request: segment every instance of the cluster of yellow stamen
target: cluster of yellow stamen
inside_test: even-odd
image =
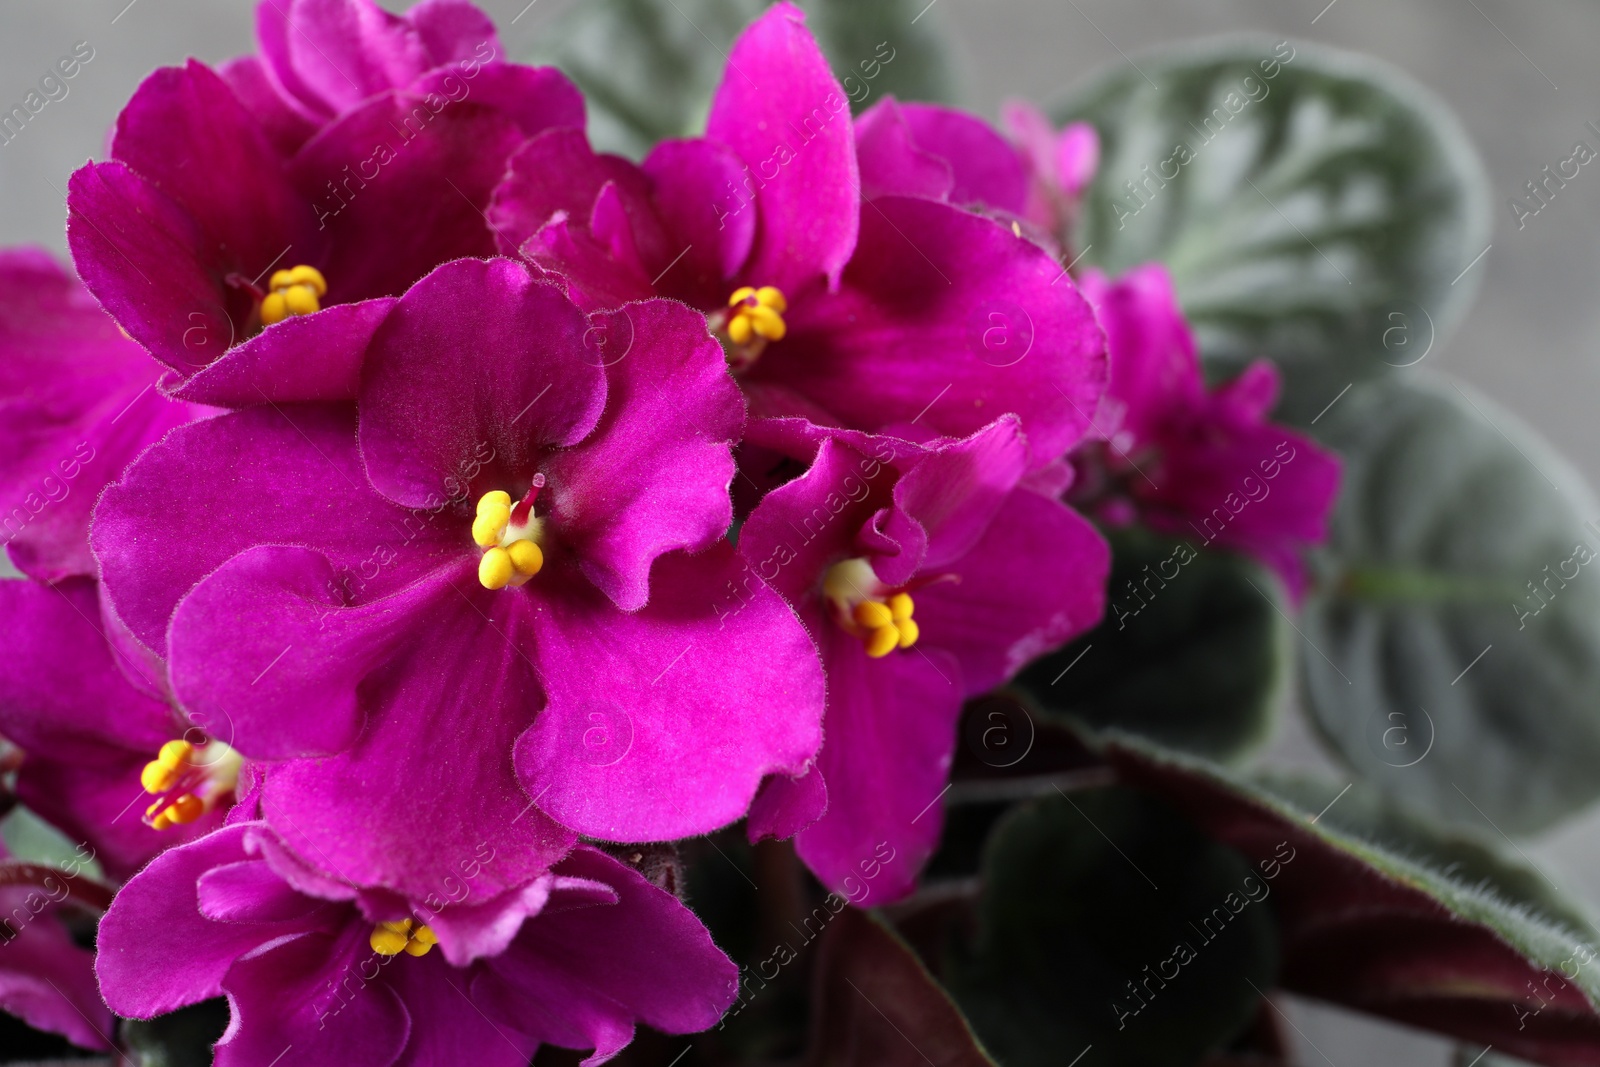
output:
[[[437,937],[429,927],[412,919],[389,921],[376,924],[369,938],[370,947],[376,952],[385,956],[394,956],[402,952],[419,957],[427,954],[438,941]]]
[[[543,553],[537,541],[538,521],[532,517],[530,504],[526,519],[520,524],[513,522],[513,507],[508,493],[496,490],[485,494],[478,502],[472,532],[474,542],[485,550],[480,560],[478,574],[480,582],[485,588],[496,590],[509,586],[519,586],[537,574],[543,567]],[[535,480],[542,485],[542,476]]]
[[[212,800],[232,791],[238,780],[239,754],[217,740],[212,742],[222,755],[203,766],[195,760],[195,746],[186,741],[168,741],[139,773],[139,783],[146,792],[158,796],[157,801],[144,810],[144,820],[156,831],[195,821],[210,808]],[[182,790],[173,796],[173,790]]]
[[[746,286],[736,290],[729,299],[730,312],[726,324],[729,339],[738,345],[748,344],[755,336],[768,341],[779,341],[786,335],[786,325],[782,316],[787,310],[787,303],[783,293],[777,287],[765,286],[758,288]]]
[[[920,629],[913,617],[915,604],[911,596],[903,590],[893,591],[882,587],[868,562],[862,559],[850,559],[830,567],[824,578],[824,594],[835,606],[837,620],[842,627],[862,640],[869,658],[882,658],[897,648],[910,649],[920,637]]]
[[[274,272],[269,279],[269,292],[262,300],[260,314],[263,325],[272,325],[289,317],[308,315],[320,310],[320,298],[326,294],[327,286],[323,275],[316,268],[306,265],[298,265],[292,268]]]

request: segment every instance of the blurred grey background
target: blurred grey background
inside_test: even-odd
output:
[[[960,69],[966,105],[988,116],[1010,95],[1048,101],[1077,78],[1152,45],[1235,31],[1260,31],[1357,50],[1400,66],[1455,108],[1485,159],[1497,208],[1492,248],[1471,270],[1483,272],[1481,296],[1462,328],[1430,353],[1426,364],[1473,382],[1544,432],[1594,484],[1600,482],[1600,425],[1593,400],[1600,381],[1600,171],[1586,168],[1520,229],[1506,202],[1543,168],[1568,157],[1576,139],[1595,140],[1584,123],[1600,123],[1600,5],[1591,0],[1226,0],[935,0],[925,14],[947,33]],[[77,42],[87,42],[94,56],[18,137],[0,148],[0,242],[39,244],[64,255],[64,189],[70,171],[103,151],[105,136],[124,101],[150,69],[194,56],[212,63],[252,50],[252,3],[233,0],[0,0],[0,112],[9,111]],[[1351,1067],[1363,1063],[1435,1065],[1470,1062],[1481,1051],[1293,999],[1286,1004],[1300,1063]],[[1600,811],[1593,812],[1522,848],[1548,879],[1600,915]],[[525,57],[551,23],[578,0],[478,0],[497,21],[511,58]],[[1297,716],[1289,715],[1264,759],[1281,766],[1318,767],[1342,777],[1319,755]]]

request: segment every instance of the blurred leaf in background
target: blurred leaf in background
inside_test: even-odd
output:
[[[586,0],[566,13],[541,40],[531,60],[558,66],[576,81],[588,99],[589,136],[596,149],[641,158],[656,141],[701,133],[711,97],[723,73],[728,47],[738,33],[768,5],[760,0]],[[925,0],[803,0],[803,9],[856,113],[890,93],[903,99],[949,101],[953,94],[953,80],[944,43],[935,28],[937,14],[925,14]]]
[[[1259,356],[1273,357],[1286,378],[1280,417],[1304,423],[1314,418],[1347,384],[1415,363],[1437,346],[1470,306],[1481,271],[1456,280],[1489,243],[1490,209],[1483,166],[1454,114],[1402,73],[1367,57],[1262,37],[1144,52],[1084,85],[1053,110],[1058,119],[1092,121],[1102,140],[1101,168],[1086,203],[1077,240],[1087,262],[1114,275],[1150,260],[1167,264],[1213,380],[1230,378]]]

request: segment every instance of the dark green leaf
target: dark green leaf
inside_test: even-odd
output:
[[[1482,166],[1455,118],[1431,95],[1394,69],[1349,53],[1265,38],[1154,51],[1115,65],[1056,110],[1062,118],[1087,118],[1097,126],[1104,148],[1100,172],[1087,203],[1078,244],[1090,262],[1114,274],[1146,261],[1161,261],[1170,268],[1213,378],[1231,377],[1258,356],[1272,356],[1287,376],[1283,412],[1292,419],[1310,420],[1347,384],[1420,359],[1465,312],[1481,270],[1451,284],[1489,243],[1490,211]]]
[[[1345,458],[1345,481],[1330,540],[1331,576],[1307,606],[1303,628],[1312,646],[1301,658],[1307,703],[1318,726],[1349,764],[1384,789],[1433,814],[1514,834],[1541,829],[1600,795],[1600,575],[1595,574],[1600,538],[1585,522],[1600,511],[1584,480],[1530,428],[1493,402],[1452,383],[1396,380],[1364,386],[1343,399],[1317,428]]]
[[[1253,861],[1269,884],[1282,950],[1282,988],[1550,1064],[1587,1064],[1600,1060],[1600,958],[1595,930],[1534,870],[1506,859],[1486,843],[1459,832],[1443,832],[1352,787],[1280,779],[1252,784],[1195,758],[1125,737],[1106,746],[1105,754],[1123,781],[1160,797],[1208,833]]]
[[[1080,1067],[1111,1064],[1184,1065],[1227,1043],[1253,1019],[1261,993],[1275,981],[1277,946],[1271,909],[1248,900],[1248,887],[1258,881],[1242,856],[1207,838],[1155,798],[1121,787],[1088,793],[1048,796],[1019,808],[997,828],[986,857],[984,894],[978,906],[979,930],[973,949],[950,960],[950,986],[986,1044],[1007,1067],[1070,1063],[1081,1054]]]
[[[1266,737],[1280,699],[1291,633],[1270,596],[1276,595],[1277,583],[1248,558],[1200,550],[1132,529],[1111,536],[1114,555],[1106,619],[1093,631],[1025,669],[1015,683],[1046,715],[1065,714],[1096,728],[1112,726],[1146,736],[1165,744],[1223,760],[1241,755]]]
[[[722,75],[727,51],[737,34],[767,6],[762,0],[588,0],[574,7],[541,42],[533,58],[562,67],[580,86],[588,99],[590,136],[597,148],[641,157],[657,140],[700,132],[714,90]],[[809,21],[856,111],[892,93],[903,99],[947,99],[950,77],[944,45],[934,27],[937,15],[917,19],[922,6],[917,0],[805,0]]]

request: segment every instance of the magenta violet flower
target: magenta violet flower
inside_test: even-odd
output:
[[[121,1015],[144,1019],[216,996],[226,995],[233,1019],[214,1052],[217,1067],[253,1067],[274,1062],[292,1048],[295,1062],[322,1067],[380,1067],[450,1063],[523,1067],[540,1044],[595,1049],[585,1064],[605,1062],[630,1041],[636,1021],[666,1032],[685,1033],[708,1028],[733,999],[738,975],[695,916],[673,896],[598,850],[580,847],[529,889],[538,898],[502,953],[460,965],[431,950],[438,940],[425,917],[373,901],[359,888],[299,865],[264,822],[241,821],[160,856],[119,893],[100,925],[97,970],[105,1001]]]
[[[352,881],[422,900],[435,888],[438,867],[470,852],[482,825],[505,826],[504,861],[470,881],[476,899],[506,901],[571,847],[571,831],[608,840],[652,841],[706,832],[741,817],[764,775],[800,773],[819,745],[823,682],[813,643],[781,596],[762,589],[731,626],[716,614],[717,593],[741,568],[725,534],[731,520],[732,445],[743,428],[742,400],[700,315],[667,300],[630,305],[607,317],[613,332],[632,338],[625,353],[585,345],[591,323],[562,293],[510,260],[462,260],[437,269],[399,300],[372,342],[356,414],[348,405],[259,406],[183,428],[149,451],[101,501],[92,535],[116,619],[151,650],[167,649],[172,690],[190,714],[231,717],[238,751],[267,765],[261,791],[264,816],[304,856]]]
[[[271,0],[260,8],[263,60],[232,67],[233,85],[197,60],[150,74],[119,116],[107,161],[88,164],[73,175],[69,188],[69,243],[84,283],[127,332],[168,367],[163,387],[187,399],[226,405],[353,398],[363,349],[393,298],[437,265],[457,257],[492,254],[495,242],[481,214],[509,156],[529,137],[553,126],[583,125],[582,96],[559,72],[498,62],[499,44],[483,16],[458,3],[428,3],[407,21],[386,15],[368,0],[305,0],[287,5]],[[303,141],[281,131],[286,108],[317,126]]]
[[[19,1017],[31,1027],[60,1035],[82,1048],[109,1051],[113,1018],[96,990],[93,953],[76,942],[64,911],[73,906],[73,880],[82,875],[84,865],[93,858],[80,847],[76,856],[63,869],[38,871],[33,878],[0,881],[0,1011]],[[0,843],[0,870],[11,857]],[[87,914],[81,926],[91,925]]]
[[[814,769],[798,779],[775,778],[757,800],[749,819],[752,836],[794,834],[798,853],[824,883],[859,903],[879,904],[905,895],[939,839],[942,820],[937,803],[946,785],[962,702],[1009,679],[1025,664],[1096,624],[1103,611],[1110,550],[1090,523],[1060,502],[1023,486],[1029,457],[1017,417],[1007,414],[966,439],[920,442],[815,427],[800,420],[775,419],[751,426],[752,442],[810,464],[804,474],[767,494],[740,530],[739,547],[755,582],[769,581],[795,603],[821,649],[830,685],[824,743]]]
[[[48,582],[96,572],[87,541],[90,512],[101,491],[142,450],[170,429],[209,410],[168,399],[152,388],[161,370],[96,304],[75,279],[42,250],[0,250],[0,285],[7,297],[0,309],[0,432],[7,444],[0,452],[0,527],[11,561],[26,574]]]
[[[24,752],[15,791],[23,803],[74,841],[89,846],[109,876],[124,880],[160,851],[219,826],[233,799],[242,761],[226,741],[231,727],[221,715],[206,730],[183,718],[174,707],[135,688],[114,661],[116,653],[103,636],[95,583],[76,577],[53,586],[23,581],[0,581],[0,642],[9,652],[0,661],[0,732]]]
[[[1045,251],[1004,224],[932,198],[888,194],[864,200],[847,98],[795,6],[781,2],[768,9],[735,41],[702,138],[663,142],[639,165],[592,151],[580,131],[561,128],[536,137],[514,158],[489,211],[504,252],[520,254],[558,277],[577,301],[589,307],[608,307],[656,293],[699,307],[722,340],[756,417],[795,416],[872,431],[915,421],[937,433],[963,437],[1007,411],[1020,414],[1036,467],[1056,459],[1085,432],[1104,382],[1103,339],[1080,295]]]
[[[1270,360],[1257,361],[1231,382],[1207,391],[1193,340],[1165,268],[1151,263],[1111,281],[1091,270],[1081,282],[1106,330],[1112,359],[1102,440],[1088,442],[1072,455],[1078,475],[1067,500],[1113,523],[1137,520],[1161,532],[1247,553],[1276,570],[1297,600],[1307,587],[1304,549],[1323,541],[1340,482],[1339,460],[1307,438],[1267,420],[1277,398],[1279,377]]]

